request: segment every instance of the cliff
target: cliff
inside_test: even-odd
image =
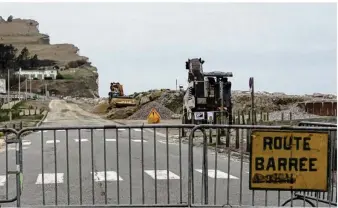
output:
[[[5,20],[0,17],[0,44],[5,44],[7,45],[12,44],[17,49],[17,53],[20,53],[22,49],[26,47],[31,55],[37,54],[39,60],[49,60],[53,61],[59,70],[59,73],[66,79],[50,80],[45,80],[49,91],[57,96],[67,96],[90,97],[90,98],[98,96],[98,76],[97,69],[89,62],[87,57],[78,55],[79,48],[72,44],[50,44],[50,36],[39,32],[39,24],[37,21],[29,19],[14,19],[10,21]],[[32,80],[32,92],[37,93],[43,92],[45,86],[42,80]],[[25,85],[23,82],[20,89],[25,90]]]

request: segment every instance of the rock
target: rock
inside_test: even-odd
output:
[[[320,93],[313,93],[312,97],[324,97],[324,94]]]
[[[108,119],[125,119],[132,115],[135,111],[137,109],[134,107],[127,107],[123,108],[116,108],[110,111],[107,116]]]
[[[146,97],[142,97],[140,100],[140,101],[139,105],[143,105],[151,101],[149,97],[150,96],[144,96]]]
[[[218,153],[224,153],[225,151],[225,149],[218,149]]]
[[[171,117],[171,119],[181,119],[181,114],[173,114]]]

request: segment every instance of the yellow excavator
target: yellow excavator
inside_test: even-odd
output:
[[[117,108],[131,106],[136,106],[136,100],[132,98],[125,95],[123,89],[123,85],[122,85],[118,82],[112,82],[110,85],[109,100],[108,99],[109,105],[109,109],[113,108]]]

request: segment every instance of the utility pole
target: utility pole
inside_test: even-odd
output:
[[[21,88],[20,78],[21,74],[21,66],[19,69],[19,100],[21,100],[21,92],[20,94]]]
[[[12,115],[10,101],[11,103],[10,96],[10,71],[8,68],[8,104],[9,112],[9,116],[10,122],[12,119]]]
[[[27,100],[27,78],[26,76],[25,83],[25,100]]]
[[[176,92],[178,89],[178,83],[179,77],[177,77],[176,80]]]
[[[32,94],[31,93],[32,93],[31,89],[32,87],[31,82],[32,78],[31,80],[31,75],[29,76],[30,80],[29,78],[30,82],[30,97],[32,98]]]
[[[47,84],[45,79],[44,83],[45,81],[45,99],[47,99]]]
[[[252,100],[251,105],[251,124],[254,125],[254,78],[252,77],[250,77],[249,82],[249,86],[251,90],[251,102]]]
[[[221,107],[221,124],[225,124],[224,119],[224,91],[223,86],[224,88],[223,84],[224,85],[223,79],[221,77],[219,84],[220,82],[220,91]],[[225,134],[224,131],[225,133],[224,129],[221,129],[221,135],[224,135]]]

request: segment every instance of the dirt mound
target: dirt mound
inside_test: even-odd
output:
[[[107,116],[108,119],[124,119],[130,116],[136,111],[136,107],[132,107],[128,106],[130,107],[120,108],[115,108],[110,111]]]
[[[127,119],[134,120],[143,120],[147,119],[148,115],[151,111],[154,107],[159,114],[160,114],[162,120],[163,119],[171,119],[172,115],[174,115],[174,112],[157,102],[155,100],[144,105],[137,111],[132,115],[127,118]]]
[[[103,102],[98,103],[100,104],[95,105],[91,111],[93,113],[99,114],[103,114],[107,112],[107,107],[108,109],[109,105],[107,101],[103,101]]]

